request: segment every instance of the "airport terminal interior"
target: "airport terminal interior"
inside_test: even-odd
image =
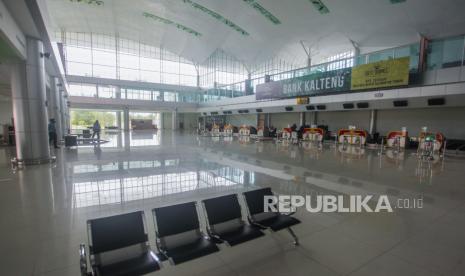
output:
[[[465,275],[465,1],[459,0],[223,0],[0,0],[0,274],[11,276],[48,275],[171,275],[175,276],[266,275],[329,275],[373,276],[382,275]]]

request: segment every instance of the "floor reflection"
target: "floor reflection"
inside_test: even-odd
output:
[[[334,143],[293,145],[276,144],[272,141],[261,142],[233,137],[227,139],[200,137],[183,132],[160,131],[148,134],[108,133],[109,141],[106,145],[71,148],[51,149],[58,159],[56,163],[29,167],[15,172],[10,169],[9,161],[15,153],[14,148],[1,148],[0,153],[0,221],[3,231],[0,237],[6,259],[1,263],[6,275],[74,275],[79,273],[79,262],[76,253],[79,244],[87,239],[86,220],[139,210],[147,214],[148,233],[154,233],[154,226],[149,214],[154,207],[204,199],[262,187],[271,187],[277,194],[292,195],[388,195],[390,199],[415,198],[421,194],[424,204],[424,209],[397,209],[392,213],[310,213],[301,208],[294,214],[303,222],[294,229],[301,240],[301,246],[288,251],[289,238],[286,234],[274,233],[245,246],[220,251],[221,257],[212,263],[217,267],[243,267],[235,275],[254,275],[258,272],[269,275],[305,275],[309,271],[314,271],[316,275],[354,275],[354,267],[370,267],[374,270],[359,275],[379,275],[381,262],[394,269],[383,274],[431,275],[419,268],[435,269],[445,275],[462,275],[465,217],[465,188],[463,184],[465,159],[448,157],[444,159],[424,160],[418,158],[415,151],[383,151],[336,146]],[[221,272],[208,274],[203,268],[211,262],[187,266],[189,272],[178,266],[165,268],[169,275],[189,275],[193,274],[230,275]],[[324,273],[316,264],[337,269],[338,273]]]
[[[138,131],[132,131],[128,132],[120,131],[103,131],[100,138],[106,142],[98,145],[92,144],[85,144],[78,146],[81,148],[97,147],[106,148],[117,148],[149,146],[159,146],[161,143],[161,136],[160,131],[152,130],[142,130]]]
[[[110,204],[120,204],[132,201],[149,199],[205,189],[228,188],[237,189],[244,188],[244,185],[253,185],[255,181],[254,173],[247,172],[243,170],[217,164],[204,160],[158,159],[160,160],[134,160],[111,162],[96,162],[92,164],[71,164],[70,169],[73,188],[73,207],[77,208]],[[188,170],[189,164],[198,164],[198,168],[194,170]]]

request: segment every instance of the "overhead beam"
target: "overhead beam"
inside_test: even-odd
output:
[[[26,46],[26,38],[25,36],[2,1],[0,1],[0,35],[9,45],[18,56],[18,57],[22,59],[26,59],[27,55]]]
[[[123,80],[112,79],[108,78],[88,77],[82,76],[68,75],[67,78],[68,82],[73,83],[78,83],[95,84],[106,85],[127,87],[145,89],[154,89],[162,91],[171,92],[184,92],[189,93],[201,90],[198,87],[194,86],[177,85],[160,83],[154,83],[137,81]]]

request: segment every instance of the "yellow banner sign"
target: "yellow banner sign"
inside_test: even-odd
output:
[[[401,58],[377,62],[358,66],[352,68],[351,85],[351,90],[356,90],[378,88],[408,85],[409,79],[409,65],[410,61],[408,56]]]
[[[297,105],[308,104],[309,104],[309,98],[307,97],[298,97],[296,98],[297,100]]]

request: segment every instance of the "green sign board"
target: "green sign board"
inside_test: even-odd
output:
[[[304,76],[290,79],[283,80],[278,82],[271,82],[257,85],[256,94],[256,100],[270,99],[288,98],[302,96],[312,96],[337,92],[349,91],[351,86],[351,68],[346,68],[344,69],[323,72],[319,72]]]

